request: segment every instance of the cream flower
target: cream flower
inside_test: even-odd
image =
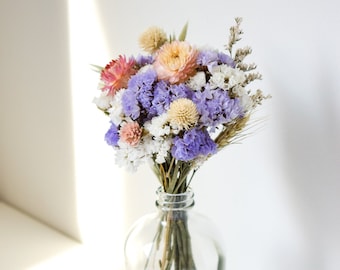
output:
[[[196,106],[190,99],[185,98],[181,98],[172,102],[168,111],[168,120],[173,128],[184,129],[188,129],[197,123],[199,117]]]
[[[174,42],[164,44],[159,50],[154,63],[154,67],[160,80],[168,80],[171,84],[180,83],[185,81],[196,73],[196,69],[197,65],[196,60],[199,53],[198,50],[193,47],[188,43],[183,41],[172,41]]]
[[[153,53],[161,47],[167,40],[166,34],[161,28],[154,26],[155,27],[151,27],[142,34],[139,39],[139,44],[141,48],[147,52],[152,53]]]

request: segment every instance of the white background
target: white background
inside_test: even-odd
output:
[[[127,229],[138,217],[154,209],[154,192],[159,183],[146,166],[133,176],[114,166],[114,154],[102,139],[109,122],[92,104],[92,99],[97,93],[98,75],[90,70],[90,64],[103,65],[120,54],[136,54],[140,52],[137,42],[140,33],[153,24],[170,33],[179,32],[185,23],[190,22],[187,40],[197,45],[210,45],[221,50],[227,42],[230,27],[236,15],[245,18],[242,26],[245,33],[241,45],[249,45],[254,49],[249,61],[258,63],[258,69],[263,75],[263,80],[255,86],[272,95],[272,99],[265,103],[257,117],[267,116],[261,130],[256,132],[239,145],[233,145],[206,163],[196,175],[193,184],[196,196],[196,210],[207,215],[217,223],[226,246],[228,270],[340,270],[340,66],[339,5],[336,0],[312,1],[293,0],[281,1],[166,0],[86,1],[0,0],[0,125],[0,199],[25,211],[68,235],[95,247],[100,256],[116,269],[122,266],[122,245]]]

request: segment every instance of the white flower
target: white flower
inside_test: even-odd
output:
[[[246,77],[243,71],[231,67],[226,65],[220,65],[212,68],[212,76],[209,81],[210,85],[211,85],[211,89],[220,88],[224,89],[225,90],[229,89],[237,85],[240,85],[244,83],[246,79]]]
[[[121,141],[119,141],[118,144],[118,148],[116,151],[116,164],[121,167],[126,167],[128,171],[133,172],[135,172],[140,165],[144,163],[145,163],[148,158],[145,153],[145,150],[143,144],[139,144],[139,145],[133,147],[128,144]]]
[[[198,72],[192,77],[191,77],[187,84],[191,89],[195,90],[199,90],[203,88],[206,84],[206,77],[204,72]]]
[[[110,104],[111,105],[109,111],[110,115],[109,116],[113,123],[117,126],[121,123],[124,117],[123,113],[122,100],[122,96],[126,90],[124,89],[120,89],[122,90],[117,91],[112,100]]]
[[[240,103],[242,107],[245,112],[250,110],[253,106],[253,101],[250,97],[245,88],[241,86],[235,86],[234,88],[233,86],[232,92],[240,99]]]
[[[101,92],[100,96],[93,99],[93,101],[97,106],[99,108],[105,111],[106,110],[110,108],[110,104],[113,98],[112,96],[108,95],[107,96],[108,91],[103,91],[105,92]]]
[[[226,90],[227,88],[227,84],[225,82],[225,74],[224,74],[221,72],[214,72],[212,76],[209,81],[211,89],[221,88],[222,89]]]
[[[150,158],[155,155],[156,155],[155,162],[160,164],[166,162],[165,158],[167,157],[170,150],[171,144],[171,139],[167,138],[165,139],[159,138],[159,139],[149,136],[144,142],[145,151]]]
[[[157,116],[153,118],[149,121],[144,124],[144,128],[152,135],[157,138],[171,134],[170,133],[170,128],[168,124],[167,126],[167,115],[165,112],[163,115]]]

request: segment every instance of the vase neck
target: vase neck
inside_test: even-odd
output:
[[[187,210],[193,207],[194,205],[194,192],[189,188],[186,192],[178,194],[172,194],[164,192],[162,188],[159,188],[156,193],[158,197],[156,201],[156,204],[159,209],[163,211],[174,210]]]

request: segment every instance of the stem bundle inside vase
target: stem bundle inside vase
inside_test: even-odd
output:
[[[192,251],[192,244],[188,224],[187,210],[192,207],[193,202],[190,197],[188,206],[188,200],[181,198],[185,195],[180,194],[177,196],[170,196],[170,199],[164,203],[161,202],[159,206],[160,210],[160,216],[158,229],[156,233],[148,259],[145,266],[145,270],[150,269],[154,269],[155,263],[156,263],[160,270],[196,270],[195,262]]]

